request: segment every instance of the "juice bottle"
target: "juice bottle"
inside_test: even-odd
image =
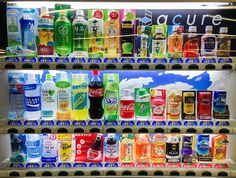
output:
[[[72,158],[72,134],[58,134],[58,140],[59,160],[62,162],[70,162]]]
[[[72,74],[72,100],[73,118],[75,120],[87,120],[88,118],[88,105],[87,107],[88,101],[88,82],[87,84],[88,76],[85,74]]]
[[[125,162],[129,163],[133,162],[134,158],[134,134],[122,134],[120,144],[120,160],[121,162]]]
[[[157,27],[155,30],[155,31],[152,41],[152,56],[154,57],[163,58],[167,57],[166,56],[167,40],[165,35],[164,34],[164,27]]]
[[[213,33],[212,35],[213,27],[211,26],[206,26],[206,30],[204,31],[206,31],[205,36],[204,34],[201,38],[201,56],[204,57],[214,57],[216,54],[216,37]]]
[[[197,33],[196,35],[197,31],[197,27],[195,26],[189,26],[189,33],[187,37],[187,39],[184,45],[184,48],[183,57],[188,58],[198,58],[199,54],[199,43],[200,43]]]
[[[150,152],[150,151],[149,134],[136,134],[135,137],[135,158],[136,162],[142,163],[145,162],[149,162]]]
[[[153,134],[152,137],[150,145],[150,162],[161,163],[165,163],[166,151],[166,136],[163,134]]]
[[[219,134],[221,135],[214,136],[212,139],[212,151],[213,161],[224,161],[226,158],[227,143],[228,143],[227,139],[227,135],[225,135]]]
[[[166,90],[164,89],[151,89],[151,118],[154,119],[165,119],[165,115],[166,101]]]
[[[221,27],[220,30],[219,34],[217,38],[217,57],[228,57],[230,56],[231,40],[231,39],[228,35],[227,37],[228,31],[228,27]]]
[[[174,27],[173,25],[172,34],[169,36],[168,41],[168,49],[169,57],[174,58],[180,58],[182,55],[182,50],[183,38],[181,34],[181,33],[178,32],[178,29],[179,27],[175,25]]]

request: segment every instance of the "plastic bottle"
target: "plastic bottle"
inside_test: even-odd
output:
[[[56,162],[58,157],[57,139],[57,135],[55,134],[43,134],[42,151],[42,157],[41,161],[44,162]]]
[[[169,57],[174,58],[180,58],[182,55],[182,51],[183,39],[182,35],[178,32],[178,29],[179,27],[175,25],[174,27],[173,25],[172,34],[169,36],[168,41],[168,49]]]
[[[204,57],[212,57],[216,56],[216,37],[213,33],[212,35],[213,27],[211,26],[206,26],[205,32],[206,30],[205,36],[204,34],[201,38],[201,56]]]
[[[166,90],[164,89],[151,89],[151,118],[154,119],[158,119],[162,120],[165,119],[165,115],[166,101]]]
[[[22,41],[22,46],[27,49],[31,50],[36,51],[36,28],[34,19],[32,18],[31,9],[27,8],[26,7],[23,11],[23,18],[21,19],[21,23]]]
[[[184,45],[184,48],[183,57],[188,58],[198,58],[199,54],[199,43],[200,43],[198,35],[196,34],[197,32],[197,27],[195,26],[189,26],[189,33],[187,37],[187,39]]]
[[[73,56],[77,56],[88,57],[88,40],[89,42],[88,35],[88,23],[84,17],[84,11],[82,10],[77,10],[76,12],[76,16],[74,20],[72,25],[73,31]]]
[[[121,140],[120,143],[120,162],[131,163],[134,161],[134,134],[122,134]]]
[[[119,96],[118,91],[119,85],[115,80],[115,76],[113,74],[109,74],[111,75],[108,75],[108,81],[106,85],[105,93],[104,106],[104,114],[105,120],[111,121],[118,120],[118,99],[119,101],[118,94]]]
[[[171,135],[168,135],[166,143],[166,158],[168,163],[173,163],[180,162],[180,144],[179,144],[180,142],[178,136],[174,134],[169,134]]]
[[[149,57],[148,48],[148,43],[149,37],[146,33],[145,35],[145,26],[141,26],[141,36],[140,34],[137,38],[137,57],[144,58],[145,58]]]
[[[70,120],[71,118],[71,84],[68,80],[67,73],[63,72],[65,73],[61,73],[60,78],[61,79],[57,82],[56,83],[57,88],[58,102],[58,106],[57,119],[62,120]]]
[[[89,83],[89,92],[88,90],[90,103],[89,111],[89,115],[91,119],[100,119],[103,117],[104,111],[103,106],[104,88],[103,82],[101,80],[99,76],[100,73],[99,70],[93,70],[92,73],[93,77],[91,81]]]
[[[42,119],[47,120],[52,120],[56,118],[57,106],[57,89],[54,81],[53,80],[53,76],[50,74],[46,74],[46,79],[44,83],[42,85],[41,95],[42,99]]]
[[[165,35],[164,37],[164,32],[163,30],[165,29],[158,27],[155,30],[155,34],[152,40],[152,56],[155,57],[164,57],[162,58],[166,57],[167,41]]]
[[[58,144],[59,160],[62,162],[70,162],[72,158],[72,134],[60,134],[56,135],[58,136]]]
[[[41,151],[42,149],[41,138],[39,134],[26,134],[26,144],[28,159],[29,162],[33,162],[35,163],[40,161],[41,159],[42,152]]]
[[[97,160],[101,159],[102,155],[102,143],[103,145],[102,138],[102,134],[97,134],[96,140],[93,143],[91,147],[90,149],[89,147],[87,154],[87,158],[90,160]]]
[[[125,89],[125,95],[120,98],[120,118],[125,120],[128,119],[133,119],[134,117],[134,99],[131,95],[131,90],[129,89]]]
[[[27,150],[25,145],[26,139],[26,135],[24,134],[10,134],[11,144],[11,151],[10,162],[25,162],[27,158]]]
[[[228,31],[228,27],[221,27],[220,30],[219,34],[217,38],[217,57],[228,57],[230,56],[231,40],[231,39],[228,35],[227,37]]]
[[[116,139],[116,134],[108,134],[107,139],[105,145],[105,162],[118,162],[119,154],[119,147],[118,143]]]
[[[148,92],[149,90],[148,88],[144,89],[146,88],[135,88],[135,115],[137,119],[142,120],[146,120],[150,118],[150,93]]]
[[[41,15],[39,19],[38,20],[38,40],[37,45],[38,51],[38,55],[54,55],[54,21],[53,16],[51,16],[48,12],[48,8],[44,6],[45,7],[41,7]]]
[[[135,143],[135,148],[136,152],[135,150],[136,155],[135,158],[136,158],[136,162],[141,163],[145,162],[149,162],[150,153],[150,149],[149,136],[148,134],[139,134],[135,135],[136,140]]]
[[[166,153],[166,138],[165,134],[153,134],[152,137],[150,145],[150,162],[161,163],[165,163]]]
[[[24,118],[28,120],[39,120],[41,117],[41,103],[40,88],[40,84],[36,81],[35,74],[33,74],[29,73],[25,85],[25,107]]]
[[[71,23],[67,17],[67,12],[65,11],[61,11],[60,14],[59,18],[56,20],[55,25],[55,45],[56,53],[60,56],[67,56],[71,53],[72,49],[72,28]]]
[[[73,116],[73,120],[87,120],[88,118],[88,85],[87,81],[88,79],[87,75],[83,74],[72,74],[72,102]]]

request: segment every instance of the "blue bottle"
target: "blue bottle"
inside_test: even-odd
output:
[[[35,21],[32,16],[31,9],[26,8],[24,9],[23,10],[23,18],[21,20],[22,39],[22,46],[26,49],[27,49],[31,50],[36,51],[36,26]]]
[[[226,98],[227,92],[225,91],[214,91],[214,102],[213,100],[214,106],[213,104],[214,108],[214,112],[217,113],[225,113],[226,109]]]
[[[28,160],[30,162],[35,162],[35,163],[40,161],[41,159],[41,153],[42,147],[41,142],[41,138],[39,134],[27,134],[26,137],[26,144]]]
[[[205,156],[209,154],[209,148],[210,144],[209,146],[210,139],[209,135],[207,135],[201,134],[197,136],[197,151],[198,155],[203,156]]]
[[[10,135],[11,141],[11,151],[10,162],[25,162],[27,159],[27,152],[25,144],[26,140],[26,135],[24,134],[12,134]]]

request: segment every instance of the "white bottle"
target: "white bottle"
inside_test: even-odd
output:
[[[40,90],[40,86],[38,82],[36,81],[35,74],[28,74],[28,76],[27,80],[25,84],[26,89],[25,92],[25,98],[24,103],[25,101],[25,107],[24,118],[28,120],[39,120],[41,117],[41,105]]]
[[[35,163],[40,161],[41,159],[42,152],[41,149],[42,151],[41,138],[39,134],[26,134],[26,145],[28,160],[29,162],[33,162]]]
[[[56,162],[58,157],[58,150],[57,135],[55,134],[43,134],[43,138],[42,151],[42,157],[41,161],[44,162]]]
[[[50,74],[46,74],[46,78],[45,82],[42,85],[42,89],[41,93],[42,99],[42,119],[47,120],[52,120],[56,118],[57,106],[57,89],[54,81],[53,80],[53,76]]]

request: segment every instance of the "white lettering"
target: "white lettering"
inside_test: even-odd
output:
[[[177,15],[175,16],[174,16],[172,21],[174,25],[180,25],[181,23],[182,15]],[[180,22],[176,22],[177,17],[178,18],[180,18]]]
[[[220,15],[215,15],[212,19],[212,24],[215,26],[220,25],[222,21],[222,16]]]
[[[157,22],[158,26],[160,24],[167,24],[168,15],[161,15],[157,18]],[[163,17],[164,21],[162,22],[160,22],[160,18],[161,20]]]
[[[205,18],[208,17],[208,14],[206,14],[202,16],[201,26],[202,25],[204,25]]]
[[[196,14],[194,14],[192,22],[190,22],[190,16],[192,15],[188,15],[187,18],[187,25],[189,25],[189,26],[194,24],[196,20]]]

